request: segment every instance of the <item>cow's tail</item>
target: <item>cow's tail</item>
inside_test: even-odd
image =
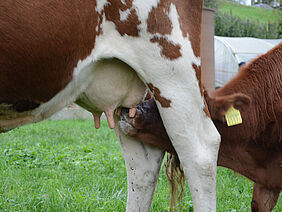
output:
[[[184,172],[180,163],[178,156],[173,154],[167,153],[167,160],[165,164],[165,174],[169,182],[169,184],[171,195],[170,208],[170,212],[174,210],[174,207],[177,211],[178,208],[181,212],[183,194],[185,182],[185,179]],[[176,200],[178,204],[176,208],[175,207],[176,205]]]

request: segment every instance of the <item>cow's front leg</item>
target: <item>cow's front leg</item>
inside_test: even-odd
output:
[[[123,156],[125,160],[126,165],[128,185],[128,189],[127,204],[126,211],[131,212],[149,212],[151,207],[152,201],[156,186],[161,165],[164,156],[164,152],[152,147],[146,145],[141,143],[134,138],[125,135],[121,132],[118,124],[116,124],[115,131],[121,146]]]

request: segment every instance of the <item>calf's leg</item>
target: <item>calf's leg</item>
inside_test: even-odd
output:
[[[251,205],[252,212],[271,212],[274,207],[276,206],[280,193],[280,191],[275,191],[267,188],[263,185],[256,183],[254,183],[253,190],[253,197]]]

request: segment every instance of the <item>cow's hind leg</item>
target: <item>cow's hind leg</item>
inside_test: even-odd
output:
[[[253,190],[253,197],[251,205],[252,212],[271,212],[274,207],[276,206],[280,193],[280,191],[277,191],[271,190],[260,184],[256,183],[254,183]]]
[[[157,182],[160,169],[164,154],[164,152],[152,147],[146,145],[139,142],[133,138],[124,135],[120,130],[118,124],[116,124],[115,131],[121,146],[123,156],[125,160],[126,165],[128,185],[128,189],[127,204],[126,211],[131,212],[150,212],[151,205]]]
[[[169,87],[160,88],[159,90],[171,101],[170,107],[167,108],[163,106],[161,102],[158,103],[158,107],[163,121],[171,141],[180,159],[186,178],[187,178],[194,205],[194,211],[216,211],[216,180],[217,158],[218,150],[220,141],[220,137],[215,127],[212,122],[203,111],[203,102],[198,102],[194,96],[193,91],[186,91],[185,89],[181,89],[182,86],[175,86],[175,88]],[[168,89],[174,90],[172,94]],[[159,97],[155,95],[157,102]],[[198,92],[199,97],[200,99],[200,92]]]
[[[183,59],[176,62],[163,61],[163,63],[159,62],[152,66],[153,62],[149,58],[141,65],[145,67],[141,70],[155,70],[151,72],[140,73],[155,99],[164,125],[172,143],[178,155],[188,182],[194,205],[194,211],[216,211],[216,179],[217,159],[220,142],[220,136],[212,121],[204,111],[204,104],[194,69],[189,60],[189,57]],[[139,69],[135,70],[139,73]]]

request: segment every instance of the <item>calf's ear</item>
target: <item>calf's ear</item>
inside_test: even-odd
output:
[[[233,106],[234,108],[242,111],[247,108],[248,108],[248,107],[251,103],[251,98],[248,96],[244,94],[240,93],[235,93],[237,94],[232,94],[234,95]]]
[[[242,111],[243,111],[248,108],[248,107],[251,103],[251,98],[247,95],[240,93],[237,93],[233,94],[224,96],[214,97],[213,100],[215,104],[215,110],[213,119],[214,118],[215,118],[219,120],[225,121],[225,119],[224,117],[226,113],[232,106],[236,109]]]

